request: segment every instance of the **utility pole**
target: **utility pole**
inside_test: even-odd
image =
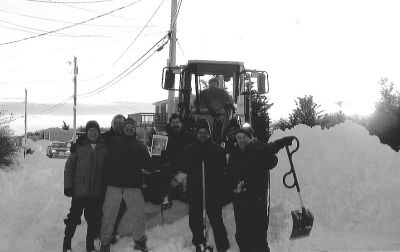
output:
[[[24,157],[25,159],[26,151],[27,135],[27,90],[25,87],[25,107],[24,124]]]
[[[74,97],[73,114],[73,143],[76,143],[76,109],[77,91],[77,77],[78,71],[77,62],[77,58],[78,57],[74,56],[74,79],[73,77],[74,83]]]
[[[176,66],[176,41],[177,19],[176,15],[177,7],[177,0],[171,0],[171,22],[170,26],[171,34],[169,52],[168,67],[172,67]],[[167,110],[168,118],[166,119],[170,118],[174,110],[175,106],[175,91],[171,89],[168,93],[168,97]]]

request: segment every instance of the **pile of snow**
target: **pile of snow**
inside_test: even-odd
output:
[[[299,242],[311,241],[320,228],[338,232],[345,232],[391,237],[400,237],[400,218],[398,218],[398,212],[400,208],[400,198],[398,194],[400,190],[400,154],[394,151],[388,145],[382,145],[377,137],[369,135],[368,131],[363,127],[350,121],[346,122],[329,129],[322,130],[319,126],[311,128],[304,125],[299,125],[290,130],[274,132],[271,141],[290,135],[296,136],[300,142],[300,148],[292,157],[305,206],[313,211],[315,219],[314,227],[310,238],[299,240]],[[271,212],[270,239],[276,238],[287,238],[291,231],[291,223],[290,210],[300,209],[299,198],[295,188],[289,190],[284,187],[282,181],[284,174],[291,170],[286,150],[282,149],[278,154],[279,164],[271,173],[272,208]],[[294,151],[295,143],[289,149]],[[294,182],[288,178],[288,185]]]

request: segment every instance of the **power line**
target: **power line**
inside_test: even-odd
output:
[[[35,16],[24,14],[8,11],[4,10],[0,10],[0,12],[21,16],[33,19],[36,19],[48,21],[62,23],[70,24],[74,24],[74,22],[61,20],[55,19],[46,18]],[[114,25],[110,25],[92,24],[83,24],[81,25],[93,26],[104,27],[123,28],[135,28],[137,27],[128,26]]]
[[[116,84],[135,70],[151,57],[156,52],[161,51],[165,44],[169,41],[170,33],[166,35],[158,41],[145,53],[127,68],[118,75],[111,80],[99,87],[89,92],[79,95],[77,96],[82,96],[86,97],[86,98],[99,93],[112,86]],[[160,46],[148,57],[136,67],[134,69],[133,67],[148,54],[152,50],[161,42],[162,42],[164,43]],[[168,39],[167,40],[163,42],[164,39]]]
[[[89,19],[81,22],[75,23],[71,25],[54,30],[50,31],[40,34],[34,36],[28,37],[21,39],[16,40],[3,43],[0,43],[0,45],[5,45],[15,43],[42,36],[57,32],[63,30],[79,25],[86,23],[105,16],[117,11],[124,9],[128,7],[141,1],[143,0],[138,0],[134,2],[124,6],[118,8],[108,12]]]
[[[178,14],[179,16],[179,13],[181,6],[183,0],[182,0],[180,1],[179,1],[177,9],[174,15],[173,21],[172,30],[174,30],[176,25]]]
[[[25,26],[13,23],[0,19],[0,23],[1,22],[13,25],[18,27],[22,27],[22,28],[34,30],[38,32],[35,32],[21,29],[6,26],[2,26],[5,28],[9,28],[8,29],[26,32],[36,34],[41,34],[39,32],[48,32],[48,31],[43,30]],[[62,33],[55,32],[57,33],[52,34],[48,34],[51,35],[69,37],[95,37],[97,38],[102,37],[110,37],[106,35],[74,35]]]
[[[93,10],[80,7],[79,7],[72,5],[70,5],[65,3],[62,5],[64,5],[68,7],[81,10],[93,13],[98,13],[98,12]],[[130,18],[122,16],[114,15],[111,14],[110,16],[112,17],[119,18],[123,19],[134,20],[136,21],[137,19]]]
[[[178,47],[179,47],[182,54],[186,61],[187,59],[180,44],[179,40],[177,38],[176,42],[177,40]]]
[[[48,108],[38,112],[32,113],[29,115],[43,115],[48,114],[52,112],[66,104],[67,102],[73,98],[73,96],[70,96],[61,102]]]
[[[129,49],[136,41],[145,29],[146,28],[147,28],[149,24],[160,8],[162,4],[163,4],[165,0],[162,0],[156,9],[146,23],[143,27],[135,37],[134,39],[129,45],[122,53],[113,64],[114,65],[124,56]]]
[[[96,3],[107,2],[111,2],[116,0],[101,0],[85,1],[75,1],[77,2],[70,1],[55,1],[47,0],[49,1],[41,0],[25,0],[31,2],[49,3],[55,3],[60,4],[58,3],[65,4],[63,3],[77,4]]]

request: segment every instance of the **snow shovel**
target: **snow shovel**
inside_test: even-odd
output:
[[[289,151],[289,147],[285,146],[291,168],[289,172],[286,173],[283,177],[283,183],[286,188],[290,189],[296,187],[299,197],[301,206],[301,210],[297,210],[291,211],[293,221],[293,225],[292,232],[290,237],[291,241],[293,239],[301,238],[309,236],[313,225],[314,217],[310,210],[305,208],[302,197],[300,193],[300,189],[297,178],[293,163],[292,158],[293,153],[299,149],[300,142],[295,136],[294,139],[296,140],[297,146],[292,152]],[[292,173],[294,181],[292,185],[288,185],[286,182],[286,178]]]
[[[205,168],[204,161],[202,161],[202,190],[203,196],[202,194],[203,205],[202,203],[203,211],[203,233],[205,240],[205,241],[202,247],[202,252],[213,252],[213,248],[212,245],[207,244],[207,240],[208,232],[207,223],[206,204],[206,197],[205,178]]]

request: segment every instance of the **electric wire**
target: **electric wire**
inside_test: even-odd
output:
[[[176,25],[178,14],[179,16],[179,13],[181,6],[183,0],[182,0],[180,1],[179,2],[177,8],[177,9],[172,20],[171,30],[174,30]]]
[[[0,12],[16,15],[33,19],[37,19],[47,21],[60,23],[69,24],[74,24],[74,22],[61,20],[55,19],[46,18],[30,15],[14,12],[3,10],[0,9]],[[135,28],[137,27],[130,26],[112,25],[91,24],[85,24],[87,23],[81,25],[92,26],[103,27],[122,28]]]
[[[46,0],[48,1],[42,0],[24,0],[27,1],[32,2],[49,3],[55,3],[62,4],[66,3],[73,4],[87,4],[96,3],[109,2],[116,1],[114,0],[102,0],[84,1],[56,1]]]
[[[7,28],[13,30],[21,31],[34,34],[40,34],[44,32],[48,32],[48,31],[30,27],[25,26],[13,23],[0,19],[0,23],[1,22],[13,25],[19,27],[36,31],[38,31],[39,32],[34,32],[32,31],[15,28],[6,26],[2,26],[2,27]],[[103,38],[108,37],[110,36],[102,35],[76,35],[61,33],[55,32],[48,35],[53,36],[74,37],[90,37]]]
[[[156,9],[146,23],[143,27],[135,37],[131,43],[128,46],[117,59],[112,65],[115,65],[126,53],[130,48],[137,40],[139,37],[148,26],[151,21],[158,11],[165,0],[162,0]]]
[[[70,96],[61,102],[48,108],[41,111],[29,114],[30,115],[43,115],[48,114],[52,112],[66,104],[69,100],[73,99],[73,96]]]
[[[162,45],[158,47],[158,49],[154,51],[156,52],[160,51],[169,40],[170,33],[169,33],[163,37],[159,40],[145,53],[127,68],[118,75],[111,80],[99,87],[93,90],[83,94],[77,96],[85,97],[89,97],[93,95],[101,92],[108,88],[108,87],[113,85],[117,83],[131,73],[133,71],[130,71],[127,75],[123,76],[126,73],[132,68],[152,50],[160,43],[166,39],[167,39]],[[112,83],[121,77],[122,75],[123,77],[116,82]],[[143,61],[139,66],[144,63]],[[148,59],[146,57],[145,61]]]
[[[14,43],[21,42],[26,40],[35,38],[57,32],[86,23],[105,16],[117,11],[119,11],[137,3],[143,0],[138,0],[134,2],[118,8],[103,14],[97,16],[86,20],[81,22],[75,23],[71,25],[67,26],[54,30],[50,31],[40,34],[24,38],[12,41],[0,43],[0,45],[6,45]]]
[[[72,8],[85,11],[88,12],[94,13],[98,13],[99,12],[89,9],[80,7],[72,5],[71,5],[64,3],[63,5],[68,7],[71,8]],[[121,19],[134,20],[136,21],[137,19],[127,17],[116,15],[110,14],[111,17],[119,18]]]
[[[176,41],[181,52],[186,61],[187,61],[187,59],[183,50],[178,39]]]

